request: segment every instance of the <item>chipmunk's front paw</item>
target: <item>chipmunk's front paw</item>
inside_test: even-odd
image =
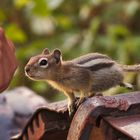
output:
[[[76,110],[76,108],[75,103],[71,103],[73,104],[68,105],[68,109],[70,118],[72,118],[73,117]]]

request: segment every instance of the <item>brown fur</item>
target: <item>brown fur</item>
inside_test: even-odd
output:
[[[32,57],[27,64],[25,68],[26,75],[33,80],[42,80],[47,81],[50,85],[59,90],[63,92],[68,96],[69,102],[69,110],[71,114],[73,108],[70,107],[74,104],[75,97],[73,93],[78,92],[82,93],[81,94],[82,98],[91,94],[92,93],[100,92],[106,90],[110,88],[119,85],[123,85],[124,87],[123,80],[123,71],[127,69],[129,71],[127,67],[124,67],[118,64],[110,58],[108,56],[97,53],[91,53],[72,60],[70,61],[62,61],[61,55],[61,51],[57,49],[50,53],[48,49],[45,49],[42,53],[42,54]],[[39,61],[42,59],[48,60],[47,61],[46,67],[45,65],[41,66],[43,64],[39,64]]]

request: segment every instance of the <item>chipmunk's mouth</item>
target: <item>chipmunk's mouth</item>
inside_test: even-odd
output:
[[[25,71],[25,75],[28,77],[34,78],[36,76],[31,74],[32,73],[26,72]]]
[[[31,75],[27,75],[31,78],[35,78],[37,76]]]
[[[36,76],[29,73],[25,73],[26,76],[32,80],[37,80],[37,77]]]
[[[31,66],[28,66],[28,64],[25,68],[25,74],[27,77],[34,78],[36,77],[36,73],[32,70]]]
[[[32,80],[40,81],[40,79],[41,81],[40,76],[31,74],[32,73],[26,73],[24,74]]]
[[[40,80],[40,72],[36,72],[32,70],[28,67],[25,67],[25,75],[31,79],[34,80]]]

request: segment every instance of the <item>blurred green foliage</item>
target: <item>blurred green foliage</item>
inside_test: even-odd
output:
[[[14,43],[16,48],[16,52],[17,58],[19,62],[19,66],[14,78],[10,86],[10,88],[23,85],[27,86],[51,100],[56,100],[59,98],[63,98],[61,94],[56,94],[54,90],[44,82],[38,82],[32,81],[25,77],[24,72],[24,67],[30,57],[42,51],[46,47],[52,50],[57,47],[62,50],[64,59],[70,59],[81,55],[90,52],[96,52],[104,53],[121,63],[128,64],[140,63],[140,0],[72,0],[4,0],[0,0],[0,24],[5,30],[7,35]],[[135,84],[137,89],[140,89],[140,80],[139,75],[129,74],[126,76],[126,80]],[[108,93],[114,94],[125,90],[121,89],[115,89]]]

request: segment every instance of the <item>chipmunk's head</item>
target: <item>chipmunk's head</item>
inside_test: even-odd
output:
[[[42,54],[35,56],[30,58],[29,62],[26,64],[25,68],[25,72],[26,76],[27,76],[33,80],[51,80],[51,79],[53,76],[59,69],[61,65],[61,51],[59,49],[55,49],[51,54],[47,48],[43,50]]]

